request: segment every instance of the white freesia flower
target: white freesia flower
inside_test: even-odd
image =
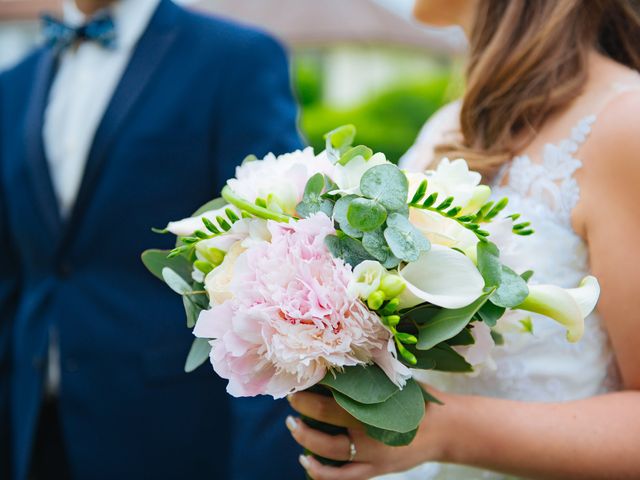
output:
[[[362,156],[355,157],[345,165],[336,164],[332,175],[330,175],[333,181],[337,184],[338,188],[334,193],[340,193],[345,195],[350,194],[359,194],[360,180],[366,171],[376,166],[389,163],[383,153],[375,153],[369,160],[365,160]]]
[[[567,328],[567,339],[571,342],[576,342],[581,338],[584,332],[584,320],[594,309],[599,297],[600,291],[599,283],[595,277],[587,276],[581,282],[579,288],[565,289],[552,285],[529,285],[529,296],[516,309],[529,311],[547,316],[555,320]]]
[[[466,306],[470,304],[482,295],[485,282],[474,264],[467,256],[453,249],[434,244],[429,251],[423,253],[417,261],[408,264],[398,271],[400,275],[406,282],[406,288],[400,296],[401,308],[408,308],[426,302],[439,306],[452,309]]]
[[[312,148],[308,148],[279,156],[268,154],[263,160],[247,162],[236,168],[236,178],[228,180],[227,185],[240,197],[252,203],[260,198],[266,201],[270,209],[294,215],[297,204],[302,200],[304,189],[309,178],[318,173],[331,175],[333,166],[324,152],[316,156]]]
[[[201,219],[206,218],[211,221],[214,225],[219,226],[216,218],[221,217],[227,220],[227,216],[225,210],[230,209],[240,217],[240,211],[235,207],[231,205],[227,205],[218,209],[205,212],[203,214],[192,217],[188,217],[177,221],[169,222],[165,229],[177,236],[192,236],[196,230],[206,231],[206,228]]]
[[[432,211],[415,208],[411,208],[409,218],[410,222],[433,244],[441,245],[447,247],[455,247],[464,250],[476,246],[478,239],[476,235],[470,230],[461,225],[457,221]]]
[[[349,292],[354,295],[356,295],[361,299],[365,300],[374,292],[379,289],[382,278],[387,274],[387,271],[378,261],[367,260],[362,262],[353,269],[353,277],[349,284]]]
[[[478,172],[470,171],[466,162],[464,159],[458,159],[451,161],[447,158],[443,158],[435,170],[427,173],[428,181],[427,195],[437,192],[439,200],[441,201],[450,196],[455,198],[453,205],[465,208],[473,198],[475,191],[481,180],[481,176]]]

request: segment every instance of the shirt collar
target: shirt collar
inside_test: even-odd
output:
[[[119,49],[124,48],[128,49],[133,47],[137,42],[144,32],[161,0],[117,0],[113,6],[108,8],[112,16],[118,32],[117,47]],[[65,0],[63,7],[64,20],[72,26],[79,26],[87,21],[87,17],[83,12],[79,10],[74,0]]]

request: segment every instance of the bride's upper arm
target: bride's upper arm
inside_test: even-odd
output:
[[[600,115],[592,133],[589,150],[585,152],[584,168],[580,171],[581,199],[586,236],[588,242],[592,272],[600,279],[602,290],[598,308],[607,326],[625,387],[629,389],[640,389],[640,218],[638,210],[640,206],[640,133],[638,129],[638,114],[640,110],[640,91],[633,91],[616,98]]]
[[[454,134],[459,131],[459,119],[461,103],[459,100],[449,103],[433,114],[422,128],[414,144],[406,153],[399,162],[400,166],[409,170],[420,171],[427,169],[434,159],[434,148],[439,144],[447,140],[448,136]]]

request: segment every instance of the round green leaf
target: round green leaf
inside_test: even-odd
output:
[[[347,212],[347,219],[350,226],[355,229],[363,231],[371,231],[376,229],[384,223],[387,217],[387,213],[384,207],[376,201],[364,198],[356,198],[350,202]]]
[[[430,247],[430,243],[427,238],[412,225],[409,220],[400,214],[390,214],[387,220],[387,227],[384,232],[384,236],[393,254],[400,259],[408,262],[412,262],[417,260],[422,252],[428,251]]]
[[[351,202],[359,197],[355,195],[348,195],[339,199],[334,206],[333,215],[334,219],[339,225],[341,230],[350,237],[356,238],[360,238],[363,236],[363,232],[355,228],[351,227],[347,218],[347,213]]]
[[[379,403],[386,400],[399,391],[399,389],[377,365],[369,365],[367,366],[359,366],[345,367],[342,372],[329,372],[320,383],[340,392],[345,395],[360,403],[367,404]]]
[[[184,369],[187,374],[193,371],[208,360],[210,355],[211,347],[207,339],[200,338],[196,338],[192,344],[192,345],[186,360]]]
[[[369,198],[377,201],[387,209],[391,211],[400,210],[407,204],[408,190],[408,181],[404,173],[396,166],[392,164],[383,164],[371,168],[364,173],[361,179],[360,185],[360,189],[363,195]]]
[[[353,416],[365,424],[381,429],[402,433],[410,432],[418,427],[424,415],[425,405],[420,386],[413,379],[409,379],[404,388],[383,402],[372,404],[366,404],[360,403],[345,395],[335,390],[332,392],[337,403]]]
[[[494,304],[501,307],[510,308],[518,306],[525,300],[528,295],[529,291],[526,281],[511,269],[504,265],[502,266],[501,281],[500,285],[490,298],[490,301]]]

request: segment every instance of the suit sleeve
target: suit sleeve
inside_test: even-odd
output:
[[[10,364],[11,328],[17,303],[19,283],[15,251],[11,244],[8,225],[6,196],[4,189],[2,155],[2,139],[4,132],[2,110],[2,77],[0,77],[0,478],[8,478],[10,461],[9,427],[10,423],[9,410],[9,393],[11,369]]]
[[[296,150],[303,146],[297,127],[298,109],[292,93],[288,61],[283,47],[275,40],[264,34],[256,32],[247,32],[239,47],[234,48],[231,71],[227,72],[221,94],[222,104],[218,110],[219,114],[215,135],[216,141],[215,156],[218,193],[226,180],[234,176],[236,167],[248,155],[252,154],[260,158],[269,153],[280,154]]]
[[[260,33],[250,32],[251,38],[244,42],[243,51],[234,53],[234,67],[236,71],[227,78],[226,89],[222,94],[228,99],[224,105],[219,129],[216,156],[219,189],[229,177],[234,177],[235,166],[251,153],[260,158],[270,152],[280,154],[301,148],[302,144],[297,129],[297,109],[291,90],[288,62],[283,48],[274,40]],[[275,401],[271,398],[260,396],[255,398],[231,398],[233,436],[231,466],[232,480],[259,478],[266,480],[306,478],[297,460],[300,450],[285,427],[286,415],[293,413],[285,400]]]

